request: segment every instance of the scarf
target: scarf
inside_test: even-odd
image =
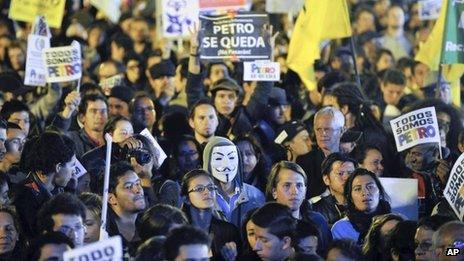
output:
[[[356,231],[360,233],[358,240],[358,244],[363,244],[366,235],[369,229],[372,222],[372,218],[375,216],[390,213],[391,209],[390,204],[386,201],[381,199],[377,208],[374,212],[368,214],[357,210],[354,206],[347,209],[347,215],[351,223]]]

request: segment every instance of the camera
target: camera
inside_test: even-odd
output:
[[[126,147],[120,148],[122,147],[116,146],[115,145],[115,150],[113,150],[113,154],[116,159],[120,160],[124,160],[130,162],[130,158],[135,158],[136,162],[141,165],[145,165],[151,161],[152,157],[149,151],[145,149],[135,149],[133,150]]]

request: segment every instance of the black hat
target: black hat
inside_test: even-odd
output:
[[[6,92],[10,92],[14,94],[15,95],[21,95],[27,92],[30,89],[23,85],[21,81],[21,77],[15,72],[11,71],[6,72],[0,73],[0,91],[4,93]]]
[[[127,103],[130,103],[134,96],[134,91],[130,88],[125,86],[117,85],[118,86],[114,86],[111,90],[109,97],[112,97],[117,98]]]
[[[346,130],[342,135],[340,139],[340,143],[358,142],[360,139],[363,133],[360,131],[358,131]]]
[[[289,103],[287,99],[286,92],[281,88],[276,87],[272,87],[269,97],[268,103],[272,106],[288,105]]]
[[[165,60],[150,67],[149,69],[150,75],[153,79],[157,79],[162,77],[167,76],[173,77],[175,74],[175,68],[174,64],[170,61],[169,60]]]
[[[299,121],[293,121],[285,124],[280,128],[275,139],[274,138],[274,142],[281,145],[288,141],[292,140],[298,133],[306,129],[304,125],[304,124]]]
[[[242,89],[241,88],[237,83],[236,81],[230,78],[224,78],[215,82],[211,88],[210,87],[210,92],[214,95],[215,92],[219,90],[228,90],[237,92],[237,94],[241,93]]]

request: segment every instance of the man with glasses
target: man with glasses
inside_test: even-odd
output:
[[[42,206],[37,217],[39,229],[40,232],[60,232],[67,236],[73,243],[76,248],[83,246],[85,231],[84,221],[86,217],[85,206],[75,195],[67,193],[61,193],[53,197]]]
[[[146,205],[144,194],[140,179],[130,164],[124,161],[120,161],[112,165],[110,171],[110,177],[108,191],[108,204],[107,231],[110,236],[121,235],[123,242],[123,249],[125,253],[128,252],[130,256],[134,256],[136,248],[140,242],[140,239],[137,232],[135,222],[139,213],[145,209]]]
[[[132,121],[134,126],[134,133],[138,133],[146,128],[153,134],[153,129],[156,122],[157,116],[155,109],[155,105],[147,93],[141,92],[143,93],[136,94],[131,104]]]
[[[434,215],[429,217],[425,217],[420,220],[419,221],[415,235],[415,261],[428,261],[434,259],[434,252],[432,246],[432,239],[434,232],[438,230],[440,226],[452,220],[452,218],[445,216],[438,215]]]
[[[434,260],[440,261],[457,260],[462,260],[464,256],[464,223],[459,221],[452,221],[443,225],[433,234],[432,243],[432,247],[435,251],[435,255]],[[458,250],[457,255],[450,255],[456,250]]]
[[[313,205],[313,210],[322,214],[328,221],[330,227],[337,221],[344,217],[345,217],[346,205],[346,199],[344,195],[344,187],[347,180],[358,164],[355,160],[350,158],[343,154],[339,153],[333,153],[324,160],[321,167],[322,168],[323,182],[327,185],[329,194],[327,195],[322,195]]]

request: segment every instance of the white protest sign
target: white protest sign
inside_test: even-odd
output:
[[[104,180],[102,196],[102,204],[101,221],[99,237],[100,240],[104,240],[108,238],[108,234],[106,230],[107,224],[107,216],[109,185],[110,168],[111,162],[112,142],[112,138],[110,134],[106,133],[104,137],[106,142],[105,164],[104,175]]]
[[[43,49],[42,57],[45,63],[46,68],[47,72],[47,82],[63,82],[72,81],[80,79],[82,75],[81,60],[81,49],[79,43],[75,41],[73,41],[72,45],[68,46],[62,47],[47,48]]]
[[[438,19],[440,11],[442,4],[442,0],[419,0],[418,4],[418,8],[419,18],[421,21],[426,20],[434,20]]]
[[[98,10],[102,12],[110,19],[112,23],[117,24],[121,15],[120,6],[121,0],[90,0],[91,5],[95,6]]]
[[[79,160],[76,160],[75,167],[75,176],[76,178],[80,178],[82,176],[87,173],[87,171],[84,167]]]
[[[463,220],[464,212],[464,154],[461,154],[454,165],[450,173],[444,192],[443,191],[444,196],[454,211],[461,221]]]
[[[395,138],[395,141],[398,152],[400,152],[419,144],[430,143],[435,142],[440,143],[440,138],[435,109],[434,107],[426,107],[428,108],[419,109],[408,113],[389,121]]]
[[[161,0],[160,3],[161,6],[159,16],[162,19],[158,19],[158,27],[163,36],[167,38],[186,38],[190,36],[188,27],[192,27],[194,23],[198,24],[199,6],[198,0],[181,1],[177,0]]]
[[[253,61],[255,62],[243,62],[244,68],[244,81],[280,81],[280,64],[277,62],[275,62]]]
[[[118,235],[108,239],[89,244],[81,247],[64,252],[63,257],[64,261],[98,260],[123,260],[123,256],[122,241],[121,237]]]
[[[405,178],[379,178],[381,183],[390,199],[390,203],[393,213],[399,213],[405,216],[410,220],[418,220],[418,184],[417,179]]]
[[[45,36],[30,34],[27,41],[27,52],[26,63],[24,84],[34,86],[45,86],[46,82],[46,77],[47,71],[44,62],[42,58],[42,51],[46,48],[50,48],[50,39]]]
[[[157,165],[159,168],[167,157],[166,153],[164,151],[153,136],[147,128],[146,128],[139,133],[144,136],[150,140],[154,146],[155,148],[159,153],[157,161]]]
[[[112,88],[117,85],[121,85],[122,84],[124,79],[124,75],[120,74],[117,74],[117,75],[107,78],[101,81],[100,81],[99,85],[102,89],[105,95],[108,96],[110,95],[111,91]]]
[[[291,1],[285,0],[266,0],[266,12],[269,13],[288,13],[297,14],[302,8],[304,4],[304,0],[295,0]]]

